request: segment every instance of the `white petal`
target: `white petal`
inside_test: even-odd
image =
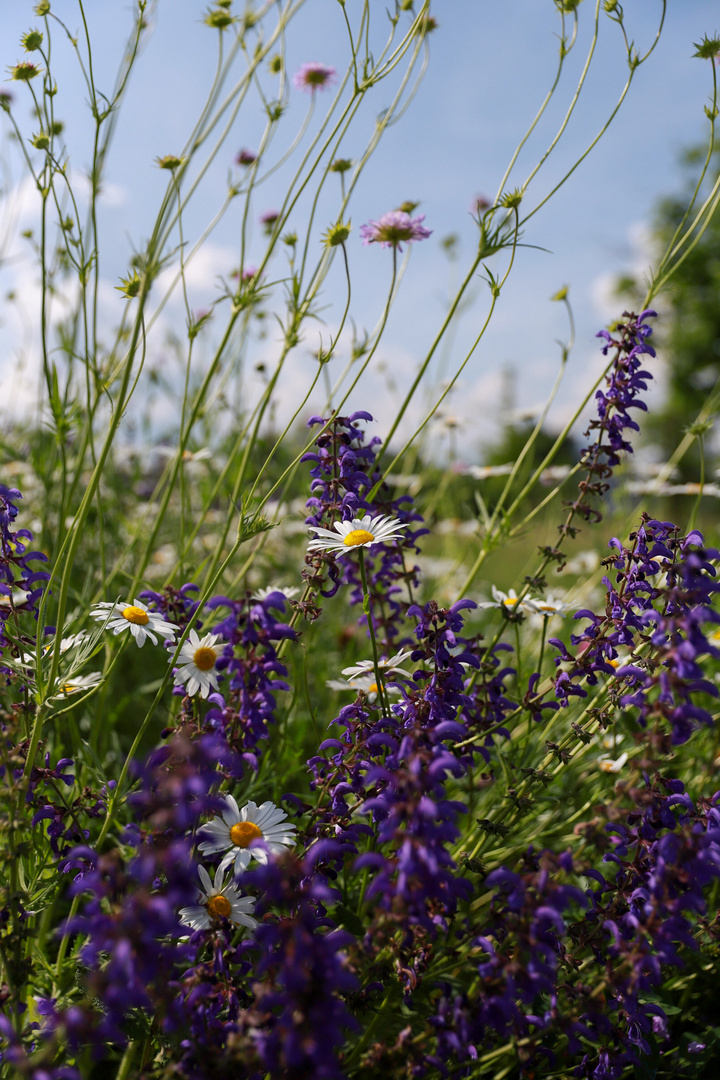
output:
[[[248,915],[240,913],[236,914],[233,913],[234,917],[232,919],[233,922],[243,925],[250,929],[255,929],[258,924],[257,920]]]
[[[230,838],[224,839],[217,837],[210,840],[204,841],[198,845],[198,849],[205,855],[214,854],[225,851],[230,847],[234,847]]]
[[[178,914],[182,923],[196,929],[208,929],[210,925],[210,920],[205,907],[201,906],[191,906],[179,910]]]
[[[251,861],[251,853],[249,849],[238,849],[235,859],[235,874],[238,874],[245,870]]]
[[[209,895],[212,890],[212,885],[210,877],[204,866],[200,865],[198,867],[198,874],[202,883],[205,893]]]

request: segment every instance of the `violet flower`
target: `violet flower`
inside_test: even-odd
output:
[[[376,221],[371,221],[360,226],[360,234],[365,245],[375,242],[386,248],[392,248],[402,251],[402,244],[426,239],[432,234],[432,230],[427,229],[421,224],[425,219],[425,215],[420,215],[414,218],[409,214],[400,210],[393,210],[384,214]]]

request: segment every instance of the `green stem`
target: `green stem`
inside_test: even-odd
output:
[[[368,587],[363,548],[361,546],[358,550],[360,572],[363,592],[363,610],[366,615],[368,627],[372,648],[374,669],[378,695],[384,717],[389,717],[389,709],[386,701],[385,690],[382,680],[375,632],[371,609],[371,601]]]

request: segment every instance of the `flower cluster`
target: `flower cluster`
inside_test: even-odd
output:
[[[305,455],[304,460],[316,462],[311,471],[313,493],[306,505],[315,512],[305,520],[316,536],[328,536],[328,547],[320,541],[310,541],[303,578],[326,597],[334,596],[341,583],[350,584],[352,603],[362,604],[363,594],[357,560],[343,559],[340,567],[332,553],[347,553],[355,546],[362,546],[367,570],[373,622],[377,634],[388,651],[410,640],[401,636],[408,603],[402,594],[418,587],[418,568],[411,559],[418,550],[417,541],[426,531],[409,495],[394,499],[375,469],[375,447],[379,440],[373,438],[366,444],[358,422],[373,420],[369,413],[357,412],[346,418],[335,417],[316,440],[317,449]],[[309,425],[327,423],[320,417],[312,417]],[[324,588],[324,573],[330,576],[331,588]],[[336,534],[332,546],[329,541],[333,534],[326,526],[332,524]],[[371,504],[367,497],[375,487],[377,491]]]
[[[246,599],[235,601],[227,597],[216,597],[207,602],[206,610],[214,612],[224,608],[228,613],[213,629],[215,640],[211,648],[219,654],[216,663],[217,671],[224,677],[223,694],[211,693],[208,698],[212,706],[203,720],[204,730],[221,735],[236,755],[236,777],[240,776],[244,767],[257,768],[260,743],[268,737],[271,725],[275,723],[276,693],[290,689],[284,678],[288,672],[278,655],[278,647],[285,641],[294,641],[297,633],[275,614],[286,610],[285,596],[276,590],[261,600]]]
[[[694,531],[684,538],[672,523],[660,522],[644,515],[640,526],[631,536],[629,549],[616,538],[609,543],[617,552],[610,560],[616,572],[616,584],[605,578],[607,593],[605,612],[600,616],[585,608],[574,616],[591,622],[582,634],[570,636],[575,655],[571,655],[560,639],[549,639],[561,653],[555,662],[561,669],[556,679],[556,695],[566,706],[571,695],[586,696],[585,685],[594,685],[604,676],[615,680],[612,691],[623,707],[636,709],[639,722],[645,727],[652,718],[670,725],[674,745],[687,741],[696,723],[710,723],[710,714],[696,699],[705,693],[717,697],[717,688],[705,678],[697,660],[704,655],[720,656],[718,650],[706,636],[702,626],[720,621],[720,616],[712,609],[712,598],[720,590],[712,562],[719,553],[704,548],[702,535]]]
[[[658,778],[630,794],[636,807],[629,813],[609,808],[610,820],[601,834],[595,822],[586,826],[590,841],[598,846],[608,867],[616,866],[615,876],[575,862],[568,850],[560,855],[528,851],[515,871],[503,866],[487,875],[484,883],[495,890],[482,931],[473,941],[480,954],[476,978],[468,990],[445,988],[432,1022],[436,1044],[427,1062],[454,1075],[466,1075],[467,1067],[494,1046],[513,1041],[522,1068],[534,1069],[542,1057],[552,1064],[571,1055],[578,1063],[571,1075],[598,1080],[619,1080],[628,1066],[640,1067],[658,1040],[668,1039],[670,1019],[652,997],[667,971],[684,966],[687,950],[696,950],[698,934],[717,942],[718,929],[705,918],[707,890],[720,878],[720,814],[717,795],[693,804],[679,781]],[[574,875],[591,883],[583,891],[569,880]]]
[[[598,391],[596,395],[598,417],[590,422],[586,436],[596,433],[596,439],[582,451],[582,463],[587,475],[580,483],[578,499],[569,504],[569,512],[564,524],[559,527],[561,538],[574,536],[577,529],[571,524],[573,516],[578,515],[587,520],[600,520],[600,514],[587,499],[591,496],[602,497],[608,489],[613,470],[621,462],[620,453],[632,453],[632,447],[624,434],[629,430],[639,431],[639,426],[629,413],[631,409],[648,410],[639,395],[646,390],[652,375],[642,368],[643,356],[655,357],[655,352],[649,341],[652,331],[646,320],[657,314],[648,308],[637,316],[626,312],[615,328],[616,338],[607,330],[600,331],[597,336],[605,340],[603,355],[614,349],[610,370],[606,378],[606,389]]]
[[[6,630],[8,620],[16,618],[19,613],[32,612],[37,619],[37,603],[43,592],[44,584],[50,577],[49,572],[35,570],[29,565],[31,561],[47,561],[47,556],[38,551],[27,550],[27,542],[33,539],[32,532],[23,528],[16,530],[12,527],[20,511],[15,501],[23,497],[20,491],[0,484],[0,649],[7,647],[11,640],[17,640],[18,627],[9,637]]]
[[[127,862],[116,848],[103,855],[86,846],[75,848],[63,865],[65,872],[77,871],[69,894],[80,896],[90,895],[80,913],[69,921],[65,933],[84,935],[81,959],[86,968],[87,1001],[102,1001],[101,1011],[91,1004],[51,1010],[50,1025],[62,1027],[72,1046],[127,1041],[127,1016],[133,1009],[158,1013],[166,1031],[181,1030],[187,1022],[177,990],[180,973],[196,955],[197,945],[182,940],[186,934],[178,913],[194,899],[197,891],[189,835],[203,813],[215,809],[220,801],[211,792],[218,777],[217,764],[227,764],[227,750],[219,740],[205,737],[192,742],[179,736],[151,755],[139,771],[140,788],[130,801],[137,821],[127,829],[126,839],[137,846],[136,856]]]

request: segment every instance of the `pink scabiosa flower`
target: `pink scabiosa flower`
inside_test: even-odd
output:
[[[252,151],[247,149],[241,149],[236,156],[235,161],[238,165],[247,167],[255,162],[258,156]]]
[[[404,211],[395,210],[382,215],[379,220],[370,222],[360,226],[360,234],[365,245],[375,242],[380,243],[384,247],[396,248],[402,252],[402,243],[406,242],[427,239],[433,231],[421,226],[425,215],[420,215],[414,218]]]
[[[262,214],[260,218],[260,221],[264,227],[264,231],[268,234],[271,234],[276,223],[280,215],[278,211],[274,210],[269,210]]]
[[[256,276],[258,272],[256,266],[247,266],[249,267],[234,270],[230,273],[230,277],[238,280],[245,284],[253,280]]]
[[[314,93],[318,89],[324,89],[330,86],[335,79],[336,71],[333,67],[330,67],[316,61],[303,63],[293,78],[294,86],[298,89]]]

